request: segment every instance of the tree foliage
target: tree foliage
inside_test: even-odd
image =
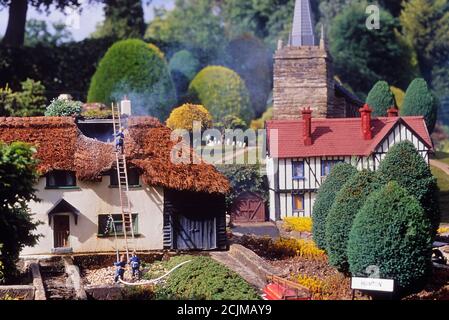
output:
[[[212,125],[212,118],[208,111],[201,105],[185,104],[177,108],[173,109],[169,117],[166,122],[167,126],[173,130],[178,129],[183,129],[191,131],[193,130],[193,122],[197,121],[201,123],[201,129],[209,129]]]
[[[395,106],[395,100],[394,96],[389,87],[388,83],[384,81],[378,81],[373,87],[370,91],[366,100],[366,102],[373,110],[373,116],[386,116],[388,109]]]
[[[402,89],[392,86],[391,85],[390,89],[394,96],[395,104],[399,110],[400,109],[403,108],[402,107],[405,95],[405,93]]]
[[[141,38],[145,31],[144,15],[141,0],[104,0],[104,7],[105,19],[101,24],[97,25],[97,29],[91,36],[95,38],[106,37],[113,37],[117,39],[137,38]]]
[[[427,163],[418,152],[412,143],[408,141],[404,141],[398,143],[391,147],[386,156],[380,163],[379,168],[377,172],[380,182],[384,184],[391,181],[395,181],[417,199],[423,208],[427,216],[432,223],[433,227],[433,235],[435,235],[437,229],[440,221],[440,216],[438,198],[438,188],[436,180],[433,176]]]
[[[46,20],[29,19],[26,24],[25,36],[25,40],[24,42],[26,46],[35,46],[39,44],[55,46],[67,42],[72,41],[73,39],[72,33],[68,30],[66,24],[59,22],[53,22],[51,25],[53,30],[52,33],[49,29]]]
[[[430,232],[430,222],[418,201],[395,181],[389,183],[379,190],[372,193],[367,200],[355,219],[349,236],[348,247],[348,259],[352,276],[370,276],[378,269],[379,274],[375,277],[387,279],[394,279],[398,289],[402,291],[412,289],[419,289],[418,285],[427,273],[431,255],[432,238]]]
[[[432,133],[436,123],[438,108],[438,101],[429,89],[426,81],[422,78],[417,78],[411,82],[406,92],[404,99],[403,106],[401,109],[401,115],[406,116],[423,116],[426,122],[427,128],[431,134]]]
[[[167,118],[173,106],[176,102],[176,94],[173,82],[170,75],[166,61],[161,56],[160,51],[140,40],[134,39],[120,40],[110,47],[100,62],[96,72],[92,78],[88,94],[88,101],[108,103],[121,99],[126,95],[133,101],[133,114],[148,114],[163,120]]]
[[[200,103],[206,107],[212,115],[215,121],[219,121],[228,115],[233,115],[239,117],[247,123],[252,119],[253,113],[250,106],[249,94],[244,82],[237,73],[230,69],[219,66],[208,66],[199,72],[189,85],[189,94],[192,100]]]
[[[326,238],[326,219],[333,203],[338,192],[342,187],[351,177],[357,173],[357,171],[352,165],[345,163],[339,163],[334,166],[330,173],[322,184],[319,190],[314,204],[312,216],[313,222],[312,235],[313,233],[313,239],[318,247],[325,250],[327,245]]]
[[[353,221],[357,213],[365,202],[370,193],[378,187],[376,175],[370,171],[364,170],[353,175],[343,186],[337,194],[326,219],[326,232],[325,232],[327,247],[327,251],[330,264],[336,267],[341,271],[348,272],[347,249],[347,244]]]
[[[200,69],[200,62],[191,52],[184,49],[177,52],[172,56],[169,62],[169,67],[171,75],[176,86],[178,97],[182,102],[185,97],[190,83]]]
[[[267,105],[267,101],[272,85],[272,60],[269,52],[264,43],[259,39],[249,34],[245,34],[229,42],[226,52],[229,65],[231,69],[236,71],[241,76],[245,83],[249,92],[252,108],[256,116],[260,116],[266,109]]]
[[[404,87],[408,84],[415,72],[413,61],[413,52],[409,45],[399,37],[397,31],[399,24],[389,13],[381,9],[380,13],[381,29],[369,30],[366,26],[367,16],[365,12],[367,4],[363,1],[351,4],[335,17],[329,34],[330,40],[330,49],[335,62],[335,71],[344,83],[348,83],[355,92],[365,94],[378,80],[384,80],[395,86]]]
[[[50,104],[47,108],[45,112],[45,116],[59,116],[63,117],[63,116],[67,117],[68,116],[75,117],[81,114],[82,108],[82,102],[69,99],[58,98],[52,100]]]
[[[40,81],[35,81],[31,79],[27,79],[21,83],[22,90],[17,92],[12,91],[7,85],[5,88],[0,88],[0,116],[38,116],[43,115],[47,101],[44,95],[45,91],[45,88]]]
[[[1,249],[1,259],[3,263],[6,281],[14,275],[16,271],[15,264],[18,258],[20,251],[26,246],[31,246],[37,243],[38,236],[33,233],[39,223],[33,221],[27,205],[28,201],[36,200],[35,191],[33,187],[38,176],[35,170],[36,162],[33,157],[34,149],[28,145],[20,142],[14,142],[9,145],[1,143],[0,150],[0,241],[3,245]]]

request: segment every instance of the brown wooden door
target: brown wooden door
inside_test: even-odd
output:
[[[69,216],[59,216],[57,215],[53,217],[54,219],[54,247],[57,248],[69,247],[69,243],[70,227],[70,223]]]
[[[263,200],[256,197],[240,197],[236,202],[232,211],[231,216],[234,222],[261,222],[265,221],[265,210]]]

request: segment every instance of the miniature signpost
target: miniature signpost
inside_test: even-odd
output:
[[[365,278],[358,277],[351,277],[352,301],[354,298],[355,290],[372,291],[385,292],[389,292],[393,295],[394,289],[394,280],[392,279]]]

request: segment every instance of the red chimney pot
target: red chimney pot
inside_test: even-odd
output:
[[[387,110],[388,113],[388,117],[398,117],[399,115],[399,110],[394,106],[391,107],[391,108]]]
[[[305,107],[307,108],[302,109],[302,118],[304,122],[303,131],[304,146],[308,146],[312,145],[312,141],[311,130],[312,132],[311,126],[312,116],[312,111],[309,107]]]
[[[361,115],[361,126],[363,138],[365,140],[370,140],[372,139],[371,120],[371,116],[372,110],[367,103],[362,108],[358,109]]]

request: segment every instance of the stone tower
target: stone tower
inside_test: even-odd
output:
[[[310,106],[314,117],[337,117],[342,116],[333,111],[334,98],[335,94],[331,56],[328,51],[322,27],[320,43],[316,43],[310,0],[296,0],[292,30],[287,45],[283,45],[282,41],[279,41],[277,50],[274,56],[274,62],[273,119],[301,119],[301,109]]]

